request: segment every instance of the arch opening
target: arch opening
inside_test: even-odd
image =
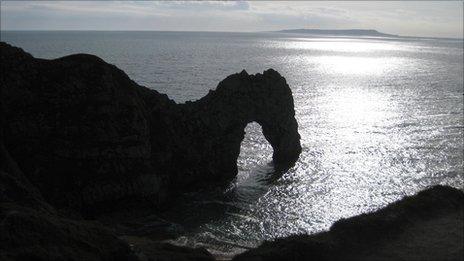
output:
[[[254,187],[262,185],[262,182],[268,178],[269,174],[274,172],[273,162],[273,149],[270,143],[265,138],[261,125],[256,122],[249,122],[244,130],[245,134],[240,146],[240,153],[237,160],[237,167],[238,171],[235,183],[236,187]]]

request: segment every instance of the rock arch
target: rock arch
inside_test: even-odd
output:
[[[282,76],[271,68],[262,74],[250,75],[245,71],[230,76],[220,82],[216,89],[197,101],[177,104],[165,95],[139,85],[130,79],[123,71],[93,55],[77,54],[51,60],[37,59],[20,49],[0,42],[1,73],[0,78],[1,93],[0,98],[4,108],[4,135],[5,147],[24,175],[41,193],[47,202],[55,206],[77,209],[84,213],[100,212],[106,207],[118,206],[115,202],[144,202],[157,205],[167,202],[172,195],[206,185],[228,184],[237,174],[237,160],[246,125],[254,120],[262,126],[264,135],[273,148],[273,160],[276,169],[282,171],[292,166],[298,158],[301,149],[291,90]]]
[[[230,76],[220,82],[217,88],[201,99],[197,101],[180,105],[183,111],[182,115],[191,115],[186,123],[193,133],[203,133],[205,138],[195,149],[199,155],[208,154],[201,158],[207,158],[212,161],[204,168],[201,164],[196,171],[198,176],[203,176],[202,180],[211,180],[223,182],[230,182],[237,173],[236,161],[240,151],[240,145],[244,135],[244,129],[249,122],[256,122],[262,127],[263,135],[273,148],[273,162],[276,171],[282,172],[294,165],[301,151],[300,139],[297,122],[295,117],[293,97],[290,89],[284,78],[276,71],[269,69],[262,74],[250,75],[245,71]]]

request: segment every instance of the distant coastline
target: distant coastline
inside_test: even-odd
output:
[[[287,30],[282,30],[276,31],[274,32],[285,33],[294,33],[305,34],[326,35],[349,36],[368,36],[389,37],[399,37],[401,36],[397,35],[382,33],[376,30],[370,29],[342,29],[338,30],[324,29],[285,29]]]
[[[279,33],[298,34],[317,35],[324,36],[347,37],[384,37],[403,38],[407,38],[412,39],[410,38],[421,39],[433,39],[456,40],[463,41],[464,38],[439,37],[421,36],[408,36],[391,34],[383,33],[373,29],[283,29],[285,30],[271,31],[268,32]]]

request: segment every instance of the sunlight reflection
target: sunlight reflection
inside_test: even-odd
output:
[[[390,58],[387,60],[386,58],[368,57],[335,56],[322,56],[314,58],[315,62],[319,64],[321,68],[321,70],[327,73],[346,74],[357,74],[376,75],[380,75],[386,72],[387,70],[396,66],[398,62],[397,60]]]
[[[325,38],[324,40],[317,38],[310,39],[304,38],[292,38],[292,41],[286,44],[286,49],[312,50],[316,50],[336,52],[362,53],[366,52],[383,51],[392,51],[405,49],[392,42],[381,42],[365,41],[361,41],[342,39],[335,39],[328,41]]]
[[[328,115],[332,122],[338,123],[336,125],[371,124],[378,122],[383,122],[386,116],[386,112],[389,106],[387,97],[383,94],[379,92],[376,92],[360,89],[346,88],[348,89],[338,90],[329,94],[327,102]]]

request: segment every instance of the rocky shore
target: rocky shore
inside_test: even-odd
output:
[[[262,260],[380,260],[464,260],[464,193],[460,190],[445,186],[435,186],[410,197],[406,197],[375,212],[357,216],[335,222],[329,231],[312,235],[297,235],[264,243],[257,248],[236,256],[233,260],[240,261],[251,260],[255,261]]]
[[[297,130],[292,93],[284,78],[271,68],[262,74],[250,75],[245,71],[230,76],[220,82],[216,89],[198,101],[177,104],[165,95],[136,84],[121,70],[95,56],[84,54],[76,54],[52,60],[38,59],[16,47],[0,42],[1,126],[1,221],[0,244],[2,259],[24,260],[36,258],[42,260],[127,260],[137,252],[115,234],[121,230],[116,221],[105,222],[112,225],[106,227],[96,222],[96,218],[109,213],[129,213],[150,209],[152,213],[158,209],[170,207],[177,195],[187,191],[227,186],[237,175],[237,160],[246,125],[254,121],[262,126],[264,135],[273,148],[273,161],[276,171],[284,171],[295,163],[301,151],[300,138]],[[149,249],[159,249],[166,257],[170,251],[177,257],[198,252],[200,256],[211,257],[203,251],[181,252],[178,248],[159,245]],[[127,225],[122,231],[138,233],[142,227]],[[148,240],[134,240],[135,244],[147,246]]]
[[[227,186],[237,175],[237,160],[246,125],[253,120],[262,126],[264,135],[273,148],[273,163],[277,173],[283,173],[297,161],[301,149],[291,90],[283,77],[271,69],[260,74],[250,75],[244,71],[230,76],[220,82],[216,89],[198,101],[177,104],[165,95],[136,84],[121,70],[95,56],[84,54],[72,55],[52,60],[38,59],[18,48],[0,42],[0,260],[215,260],[205,249],[191,249],[160,242],[152,235],[158,233],[157,226],[165,221],[157,218],[157,212],[170,207],[178,195],[185,192]],[[440,257],[454,261],[462,251],[462,227],[463,195],[461,191],[446,187],[434,187],[413,197],[405,199],[377,212],[337,222],[329,232],[308,236],[297,236],[265,243],[258,248],[237,256],[237,260],[361,259],[367,257],[382,259],[417,257]],[[146,212],[141,226],[128,215]],[[429,255],[415,255],[419,246],[423,247]],[[442,240],[431,240],[432,234],[443,235]],[[146,229],[151,229],[151,237],[143,236]],[[160,233],[159,239],[170,237]],[[151,227],[142,226],[150,221]],[[415,242],[410,245],[401,242]],[[407,245],[409,250],[401,250]]]

